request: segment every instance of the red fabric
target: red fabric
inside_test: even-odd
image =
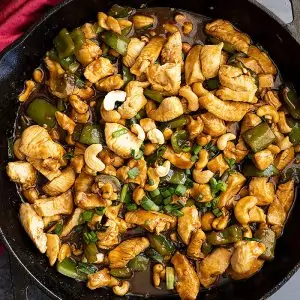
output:
[[[2,50],[14,41],[25,32],[27,28],[35,22],[51,7],[62,1],[63,0],[0,0],[0,51]]]

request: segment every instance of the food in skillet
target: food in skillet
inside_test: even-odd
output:
[[[233,27],[228,21],[220,20],[210,21],[204,28],[207,38],[205,45],[186,40],[197,35],[196,25],[185,12],[173,12],[173,19],[162,23],[153,10],[140,10],[136,12],[132,9],[115,5],[107,14],[100,12],[96,23],[88,23],[70,32],[63,28],[54,40],[54,48],[46,54],[42,66],[34,71],[32,80],[26,81],[26,88],[20,96],[21,105],[13,147],[14,161],[7,163],[7,173],[11,180],[19,184],[22,194],[28,200],[20,205],[20,217],[23,227],[39,250],[48,256],[50,265],[56,265],[57,271],[72,278],[86,281],[88,288],[112,287],[114,293],[121,296],[131,291],[131,280],[141,272],[151,272],[154,287],[177,292],[182,299],[195,299],[201,288],[208,288],[217,285],[222,275],[237,280],[246,279],[260,270],[264,263],[273,259],[276,240],[280,237],[294,198],[294,186],[298,181],[299,171],[295,152],[299,152],[300,132],[300,115],[296,102],[296,95],[291,85],[282,85],[279,91],[277,69],[264,50],[252,44],[250,38]]]

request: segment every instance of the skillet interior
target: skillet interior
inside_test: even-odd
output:
[[[73,28],[85,22],[93,19],[98,11],[106,11],[110,5],[117,3],[137,7],[145,1],[130,0],[126,1],[114,1],[110,3],[94,0],[85,1],[79,0],[69,0],[54,10],[18,42],[0,57],[0,142],[1,148],[0,199],[0,221],[1,231],[6,243],[32,275],[57,296],[66,299],[88,299],[113,298],[108,290],[102,290],[90,291],[85,288],[83,283],[77,283],[72,280],[57,273],[54,268],[49,267],[46,258],[37,251],[22,228],[18,220],[18,209],[20,200],[14,184],[9,182],[4,170],[7,160],[7,139],[11,134],[16,112],[18,107],[17,96],[23,88],[23,81],[31,76],[33,69],[39,65],[40,59],[51,46],[53,38],[61,27]],[[251,2],[239,0],[213,0],[183,1],[175,0],[155,1],[148,2],[148,6],[157,6],[174,7],[191,11],[214,18],[222,18],[227,19],[234,23],[238,28],[247,33],[257,42],[267,49],[279,68],[285,80],[292,80],[300,91],[300,78],[297,73],[300,68],[300,60],[297,55],[300,51],[300,46],[282,26],[269,15]],[[297,201],[286,226],[284,235],[277,242],[275,261],[265,265],[261,272],[244,282],[231,282],[216,289],[200,294],[200,299],[237,299],[252,300],[268,297],[287,280],[299,268],[300,254],[300,241],[297,237],[299,222],[297,216],[300,212],[300,205]]]

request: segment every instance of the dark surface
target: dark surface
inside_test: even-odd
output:
[[[22,89],[24,79],[31,77],[32,70],[39,65],[40,59],[51,46],[52,39],[60,28],[65,26],[72,28],[95,18],[97,11],[105,11],[109,6],[95,0],[86,1],[74,0],[62,5],[60,10],[55,13],[52,11],[48,17],[41,21],[38,27],[32,29],[31,34],[23,37],[17,44],[9,49],[0,59],[0,148],[1,146],[0,157],[2,169],[0,176],[0,219],[1,233],[8,248],[14,253],[33,276],[42,284],[50,289],[54,298],[64,295],[63,299],[111,299],[109,290],[88,291],[83,284],[57,274],[54,268],[50,268],[46,258],[37,251],[23,230],[18,220],[18,208],[21,200],[16,192],[15,185],[9,182],[4,171],[4,166],[7,161],[7,145],[6,138],[12,134],[12,128],[17,108],[17,96]],[[221,17],[232,21],[237,27],[246,32],[257,42],[261,43],[263,47],[269,51],[271,56],[277,64],[282,73],[284,80],[292,79],[300,91],[300,78],[298,74],[300,63],[298,55],[300,47],[283,26],[274,20],[266,13],[250,2],[240,0],[178,1],[164,1],[163,5],[169,7],[176,7],[193,11],[214,18]],[[266,264],[262,271],[247,281],[230,283],[208,292],[202,292],[199,299],[231,299],[240,300],[266,298],[278,288],[297,270],[300,259],[300,242],[298,236],[299,219],[296,215],[300,213],[300,204],[296,202],[294,209],[287,223],[284,236],[278,240],[275,261]],[[143,2],[137,1],[113,1],[137,7]],[[35,287],[30,287],[27,291],[30,300],[35,293]],[[162,1],[151,1],[149,6],[162,6]]]

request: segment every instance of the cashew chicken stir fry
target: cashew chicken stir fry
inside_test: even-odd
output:
[[[120,296],[133,291],[131,282],[139,272],[151,272],[155,288],[177,292],[182,299],[196,299],[201,287],[208,288],[218,284],[221,277],[226,276],[234,280],[246,279],[260,270],[264,263],[273,259],[276,240],[280,237],[294,199],[294,191],[300,175],[297,154],[300,150],[300,109],[293,85],[280,83],[277,68],[264,50],[254,45],[249,37],[224,20],[214,20],[205,24],[206,40],[204,46],[187,39],[196,33],[194,20],[190,19],[188,13],[172,11],[172,19],[167,23],[159,20],[154,10],[138,10],[114,5],[108,13],[99,12],[97,23],[87,23],[71,31],[63,28],[54,40],[54,48],[46,53],[41,66],[34,71],[32,80],[26,81],[25,88],[19,99],[22,103],[12,148],[15,159],[7,164],[7,174],[19,187],[27,201],[20,205],[20,220],[25,230],[41,253],[45,253],[59,273],[86,282],[88,289],[111,287],[114,293]]]

